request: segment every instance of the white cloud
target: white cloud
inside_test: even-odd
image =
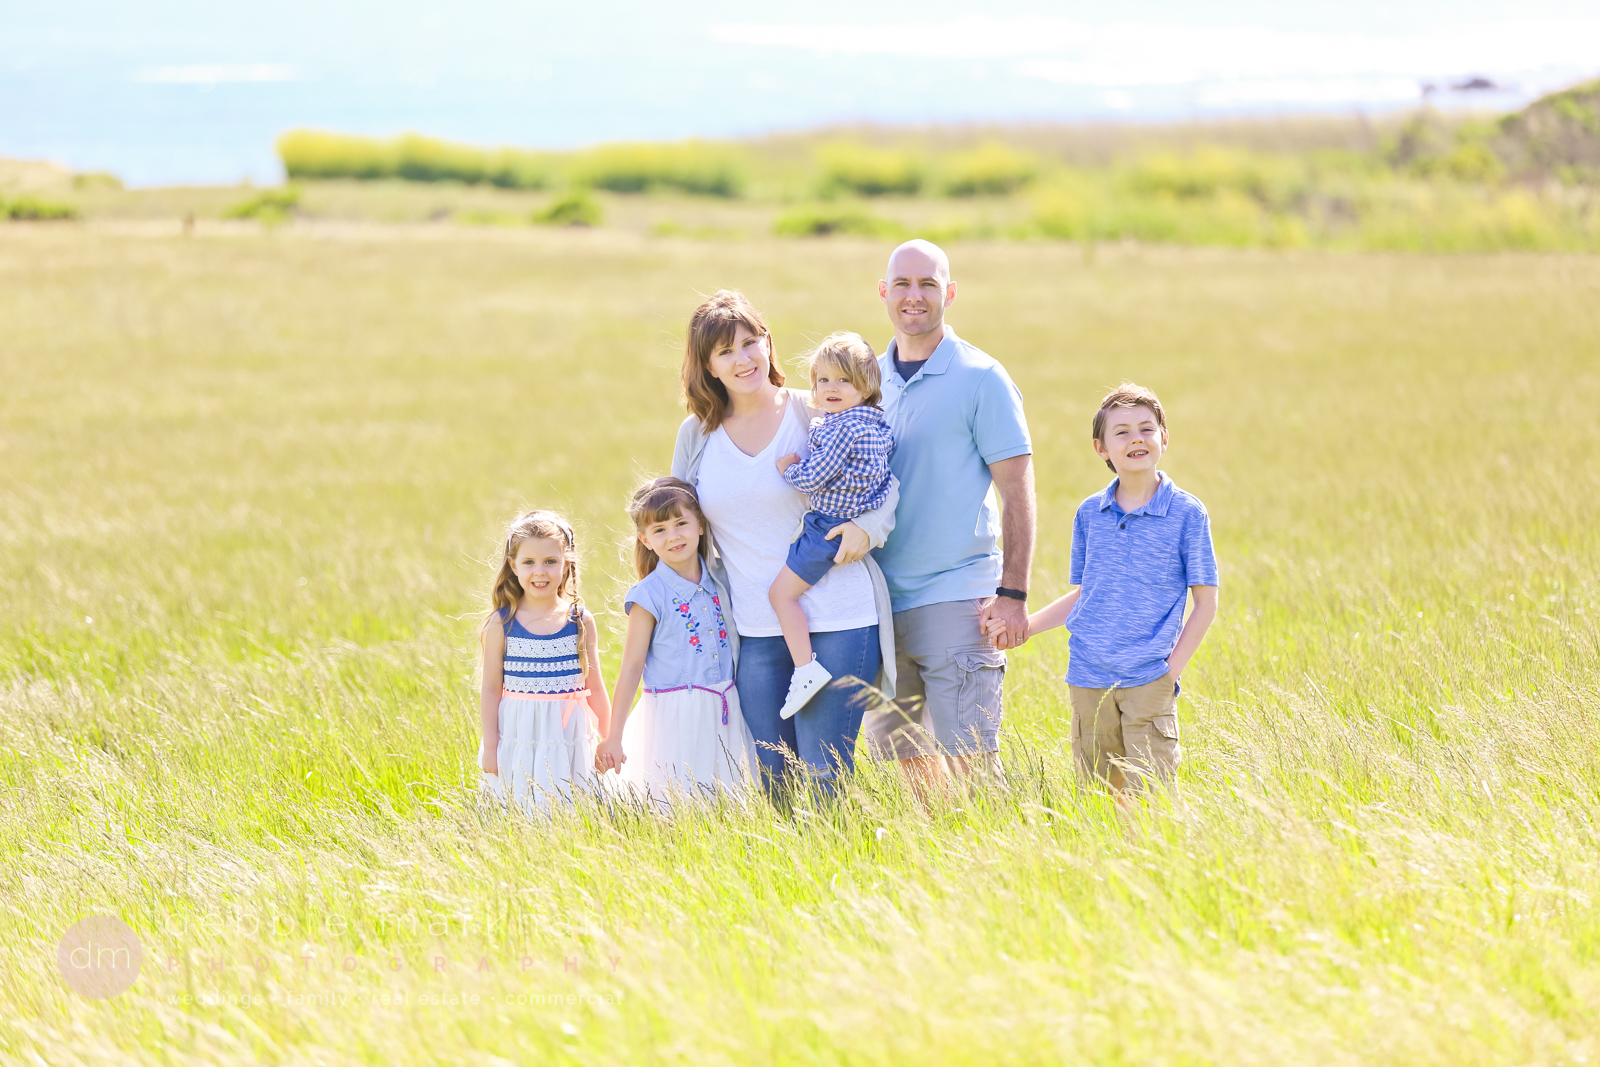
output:
[[[1415,82],[1475,73],[1529,77],[1559,68],[1594,70],[1600,61],[1600,18],[1580,18],[1441,27],[1423,35],[1402,37],[1272,30],[1264,27],[1203,27],[1125,22],[1096,25],[1049,17],[1002,19],[975,16],[944,23],[917,25],[785,25],[729,24],[711,28],[713,42],[748,47],[800,49],[819,53],[918,56],[931,58],[1016,59],[1015,73],[1056,83],[1109,87],[1214,83],[1252,87],[1217,92],[1268,93],[1273,83],[1305,100],[1341,99],[1340,94],[1369,86],[1382,98],[1394,98],[1400,81]]]
[[[134,74],[134,81],[150,83],[210,85],[224,83],[260,83],[302,81],[302,74],[296,67],[282,64],[195,64],[143,67]]]
[[[1204,107],[1223,107],[1267,103],[1333,104],[1351,102],[1407,101],[1420,99],[1421,87],[1417,81],[1403,78],[1347,78],[1343,79],[1275,79],[1210,83],[1198,88],[1194,101]]]

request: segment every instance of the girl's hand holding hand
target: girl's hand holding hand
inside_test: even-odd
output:
[[[990,618],[984,623],[983,633],[995,646],[999,647],[1000,636],[1006,632],[1006,625],[1003,619],[996,618]]]
[[[595,760],[595,768],[597,772],[602,774],[609,770],[620,770],[626,758],[622,750],[620,739],[606,738],[597,748]]]
[[[780,473],[786,471],[788,467],[793,465],[799,462],[799,457],[797,453],[787,453],[777,459],[776,465]]]

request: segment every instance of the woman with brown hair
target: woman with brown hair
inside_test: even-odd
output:
[[[729,592],[739,697],[769,791],[785,780],[788,753],[798,758],[827,792],[840,774],[850,772],[864,711],[877,697],[869,683],[887,696],[893,696],[893,628],[887,588],[880,570],[867,553],[884,542],[893,526],[899,486],[893,482],[884,505],[828,532],[841,543],[836,565],[801,598],[811,625],[812,651],[835,680],[790,719],[779,718],[795,668],[767,593],[808,507],[806,496],[781,478],[775,460],[786,453],[806,453],[810,410],[808,392],[784,388],[785,376],[776,363],[771,335],[760,313],[739,292],[722,290],[694,310],[689,326],[681,381],[689,413],[678,434],[671,474],[694,486],[711,528],[710,570]]]

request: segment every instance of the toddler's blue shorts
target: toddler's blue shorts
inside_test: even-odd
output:
[[[834,565],[834,559],[841,545],[841,539],[826,540],[826,535],[831,529],[853,520],[847,518],[810,511],[805,514],[800,535],[790,546],[786,561],[787,567],[809,585],[816,585]]]

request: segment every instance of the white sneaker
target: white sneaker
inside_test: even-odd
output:
[[[814,654],[812,661],[796,669],[792,677],[786,701],[780,712],[780,718],[787,719],[793,716],[832,679],[832,675],[817,660]]]

